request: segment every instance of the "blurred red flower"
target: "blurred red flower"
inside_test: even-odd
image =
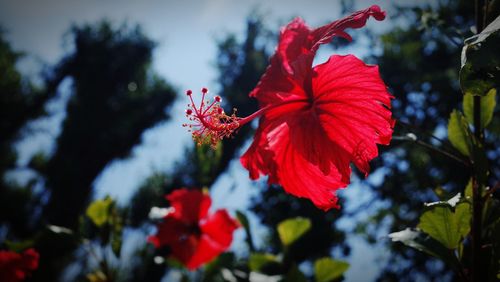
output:
[[[239,227],[239,223],[228,214],[226,210],[217,210],[214,214],[209,214],[208,210],[211,204],[211,200],[210,196],[198,190],[189,190],[184,188],[174,191],[165,198],[170,202],[172,209],[157,226],[158,230],[156,235],[148,237],[148,241],[154,244],[157,248],[165,246],[169,247],[171,251],[171,256],[179,261],[189,269],[193,270],[212,260],[229,248],[233,237],[233,231]]]
[[[38,268],[39,254],[33,249],[31,248],[26,250],[22,253],[18,253],[11,251],[0,251],[0,281],[5,282],[13,282],[22,281],[35,270]]]
[[[325,63],[312,67],[313,60],[320,45],[327,43],[335,36],[351,39],[344,29],[363,27],[370,16],[382,21],[386,14],[375,5],[367,9],[356,12],[342,19],[315,29],[309,29],[301,18],[296,18],[281,30],[279,42],[276,52],[271,59],[270,65],[256,87],[249,95],[258,99],[262,114],[257,131],[250,147],[241,158],[242,165],[249,170],[250,177],[255,180],[261,175],[269,175],[269,183],[282,185],[287,192],[296,196],[310,199],[318,207],[325,210],[338,206],[335,191],[348,185],[350,181],[350,162],[354,163],[366,176],[369,171],[369,161],[378,155],[377,144],[390,144],[394,123],[391,117],[390,104],[391,96],[380,77],[377,66],[369,66],[352,55],[343,56],[333,55]]]

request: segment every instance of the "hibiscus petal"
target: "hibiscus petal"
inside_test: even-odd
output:
[[[295,134],[291,132],[289,124],[285,123],[281,126],[276,128],[267,136],[274,140],[270,145],[275,155],[275,161],[277,164],[276,174],[279,182],[287,192],[298,197],[309,198],[317,207],[326,211],[332,208],[338,208],[337,199],[335,192],[339,189],[344,188],[349,182],[348,176],[350,173],[348,156],[344,154],[342,150],[335,150],[325,136],[321,137],[321,140],[312,141],[319,136],[315,134],[311,134],[309,141],[324,145],[321,149],[323,163],[316,163],[304,157],[304,151],[314,146],[294,142],[292,139]],[[315,156],[316,152],[308,152],[311,154],[306,157],[311,157],[317,161],[321,161]],[[326,164],[329,166],[326,174],[321,166]],[[316,130],[311,128],[308,133]],[[339,170],[344,170],[344,176]]]
[[[24,281],[25,278],[30,275],[32,271],[36,270],[37,267],[38,269],[39,255],[35,249],[31,248],[26,250],[22,253],[18,253],[11,251],[0,251],[0,281]]]
[[[172,216],[181,220],[186,224],[197,224],[200,219],[206,217],[209,208],[211,204],[211,200],[209,196],[201,191],[194,189],[190,190],[185,188],[174,191],[166,197],[169,202],[174,209]]]
[[[188,236],[191,233],[187,226],[183,222],[178,219],[171,216],[166,216],[162,222],[158,224],[157,229],[158,229],[156,235],[148,237],[148,242],[154,244],[157,248],[168,245],[173,245],[179,242],[179,238]]]
[[[264,107],[271,104],[272,105],[281,103],[291,99],[296,99],[307,98],[307,94],[303,91],[301,81],[298,82],[291,77],[285,74],[285,71],[281,68],[282,64],[279,58],[275,54],[271,59],[268,67],[259,82],[248,96],[256,98],[259,102],[260,107]]]
[[[328,140],[325,134],[321,134],[321,129],[318,124],[304,130],[303,126],[312,126],[310,122],[302,123],[304,116],[291,117],[270,121],[263,117],[259,126],[260,134],[255,136],[253,144],[241,159],[243,166],[247,168],[254,179],[261,175],[269,175],[268,183],[282,185],[286,192],[296,196],[310,199],[316,206],[322,209],[338,208],[335,191],[346,186],[349,182],[350,169],[349,164],[349,156],[340,148]]]
[[[228,248],[232,241],[233,236],[233,232],[239,227],[239,223],[236,220],[232,219],[226,210],[217,210],[214,214],[210,215],[207,219],[202,222],[200,226],[202,233],[210,237],[212,241],[216,242],[218,244],[223,248]]]
[[[259,122],[259,126],[254,136],[253,142],[244,154],[240,157],[240,161],[243,167],[245,167],[249,172],[249,176],[252,180],[256,180],[262,175],[268,175],[275,170],[271,167],[275,166],[273,158],[274,158],[274,153],[268,149],[268,140],[266,137],[270,128],[271,130],[270,122],[267,121],[265,116],[260,118]]]
[[[223,248],[206,235],[202,234],[194,252],[184,263],[187,268],[191,270],[196,269],[202,265],[211,261],[227,249]]]
[[[33,271],[34,270],[38,268],[39,258],[39,254],[35,249],[31,248],[26,250],[22,253],[22,264],[24,269]]]
[[[228,249],[232,241],[234,230],[239,227],[238,223],[230,217],[226,210],[219,210],[203,221],[200,226],[201,232],[201,236],[195,250],[192,255],[187,261],[185,265],[191,270],[195,269],[204,264],[209,262]]]
[[[390,104],[391,96],[380,77],[377,66],[368,66],[354,56],[348,55],[346,56],[331,56],[327,62],[314,68],[313,85],[314,103],[321,125],[331,141],[341,147],[350,154],[355,165],[366,174],[369,172],[369,161],[378,155],[377,143],[387,145],[390,141],[392,135],[394,123],[391,117]]]
[[[191,266],[191,262],[193,258],[196,254],[200,246],[202,239],[199,235],[190,234],[190,235],[179,238],[179,240],[175,244],[169,245],[171,252],[171,257],[174,258],[190,269],[197,268],[199,265],[193,268]]]
[[[257,98],[261,107],[271,104],[272,105],[286,101],[288,99],[307,98],[308,83],[310,82],[312,64],[316,52],[320,45],[330,42],[334,36],[339,36],[350,39],[350,36],[343,30],[347,28],[359,28],[365,25],[368,18],[372,16],[377,20],[383,20],[385,17],[385,12],[381,11],[378,6],[374,5],[369,8],[354,13],[344,18],[312,30],[306,25],[302,19],[296,18],[281,30],[279,41],[276,52],[271,58],[270,64],[258,84],[248,96]]]
[[[287,120],[290,142],[296,152],[300,154],[302,158],[313,165],[318,167],[324,175],[335,175],[344,186],[349,183],[351,170],[350,169],[350,154],[336,144],[331,142],[320,124],[320,121],[313,110],[308,110],[300,113],[296,113]]]
[[[345,29],[350,28],[360,28],[364,26],[370,16],[374,17],[378,21],[385,19],[385,12],[381,10],[379,6],[374,5],[366,9],[358,11],[348,16],[336,21],[318,28],[314,29],[311,33],[311,38],[310,40],[311,44],[309,48],[312,52],[316,52],[321,44],[325,44],[330,42],[334,36],[340,36],[350,40],[350,36],[344,32]]]

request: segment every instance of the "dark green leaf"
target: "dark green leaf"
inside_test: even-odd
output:
[[[21,252],[26,249],[33,247],[35,242],[33,241],[35,240],[27,240],[15,242],[7,240],[4,241],[4,242],[8,249],[15,252]]]
[[[500,68],[497,67],[500,65],[500,52],[498,52],[498,46],[500,46],[500,17],[498,17],[479,34],[466,40],[466,44],[462,50],[462,67],[460,73],[460,82],[463,93],[483,96],[491,89],[500,86]]]
[[[253,271],[260,272],[268,274],[275,274],[276,271],[272,271],[275,269],[279,269],[281,266],[279,259],[275,256],[271,254],[265,253],[252,253],[249,258],[249,262],[248,262],[250,270]]]
[[[496,89],[490,89],[486,95],[481,98],[480,108],[481,118],[481,127],[486,128],[491,121],[493,116],[494,111],[496,104]],[[473,103],[474,97],[471,93],[466,93],[464,97],[463,104],[464,113],[467,121],[471,124],[475,123],[474,122],[473,113]]]
[[[123,225],[123,221],[118,211],[117,207],[113,204],[111,208],[110,214],[110,218],[109,222],[111,230],[111,246],[112,250],[117,257],[120,257],[122,243],[123,239],[122,237]]]
[[[248,245],[250,250],[254,252],[255,248],[253,244],[252,234],[251,233],[248,219],[244,213],[240,211],[236,211],[236,214],[237,218],[241,224],[244,228],[246,235],[246,241]]]
[[[454,110],[451,114],[449,121],[448,128],[448,136],[449,140],[455,148],[465,156],[470,156],[471,134],[466,121],[463,115],[459,111]]]
[[[451,206],[439,205],[432,206],[431,209],[423,213],[420,218],[419,228],[426,233],[449,249],[456,249],[463,237],[464,237],[469,233],[470,227],[471,212],[469,203],[464,202],[458,204],[453,212]]]
[[[224,268],[228,269],[232,269],[234,264],[235,258],[234,254],[230,252],[220,254],[215,260],[214,260],[206,265],[204,270],[203,281],[209,282],[220,281],[224,281],[221,274],[221,270]]]
[[[468,183],[465,189],[465,198],[468,200],[472,201],[473,193],[473,183],[472,178],[471,178]]]
[[[452,207],[454,207],[460,202],[461,198],[462,198],[461,193],[459,193],[447,201],[440,201],[428,203],[425,204],[426,207],[429,207],[437,205],[444,205]]]
[[[349,268],[349,264],[345,262],[331,259],[331,258],[326,257],[316,260],[314,267],[316,282],[328,282],[340,278],[345,272]]]
[[[459,265],[456,259],[448,249],[439,242],[434,239],[428,235],[420,231],[407,228],[401,231],[392,233],[388,235],[393,242],[400,242],[408,246],[433,256],[441,259],[450,264],[454,266]]]
[[[285,279],[281,281],[292,282],[307,282],[307,279],[304,274],[300,271],[296,265],[293,265],[290,269],[286,275],[286,279]]]
[[[111,239],[111,245],[113,253],[118,257],[120,257],[121,249],[123,240],[122,237],[121,226],[119,229],[112,232]]]
[[[300,217],[296,217],[298,218],[288,219],[279,223],[278,227],[278,231],[280,239],[282,243],[285,247],[289,246],[306,233],[311,227],[311,223],[309,219]]]

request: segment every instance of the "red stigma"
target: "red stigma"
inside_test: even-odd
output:
[[[214,100],[219,103],[220,103],[222,99],[221,98],[220,96],[215,96]]]
[[[190,109],[186,109],[185,112],[187,115],[190,115],[194,112]]]
[[[187,96],[191,96],[192,95],[192,91],[191,90],[187,90],[186,93]]]
[[[208,93],[208,89],[204,87],[201,89],[202,94],[204,94]]]

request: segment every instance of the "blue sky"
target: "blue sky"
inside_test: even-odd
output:
[[[221,38],[228,33],[243,35],[246,18],[255,8],[264,14],[267,25],[276,29],[294,16],[302,16],[310,26],[317,26],[340,17],[339,0],[314,0],[310,1],[282,0],[263,1],[255,0],[202,0],[198,1],[174,0],[42,0],[0,0],[0,25],[7,31],[6,36],[15,50],[27,52],[27,56],[19,66],[23,73],[35,76],[44,64],[54,64],[72,49],[69,39],[64,37],[72,24],[90,23],[106,18],[118,25],[125,21],[131,24],[140,24],[147,35],[159,44],[154,53],[153,67],[157,73],[176,87],[181,94],[187,88],[195,90],[208,86],[213,93],[217,91],[215,66],[216,49],[215,38]],[[183,112],[186,102],[180,94],[180,99],[174,106],[172,122],[161,123],[143,133],[141,144],[133,149],[129,159],[113,161],[96,180],[94,184],[97,198],[109,193],[125,202],[142,181],[155,171],[168,171],[182,155],[184,147],[191,145],[190,136],[181,126],[185,119]],[[226,206],[231,210],[247,205],[250,195],[256,194],[259,188],[251,183],[238,161],[233,161],[228,173],[219,178],[212,191],[216,207]],[[51,150],[59,130],[58,125],[64,118],[63,103],[59,100],[49,105],[50,118],[34,122],[32,127],[45,129],[41,133],[33,134],[19,142],[20,165],[25,164],[34,152]],[[375,252],[367,253],[367,246],[353,250],[353,264],[347,278],[351,281],[364,281],[358,279],[374,275],[377,267],[368,265],[377,259]],[[356,9],[364,8],[377,3],[384,9],[389,9],[389,1],[356,1]],[[388,27],[390,23],[370,20],[367,26],[380,30]],[[352,185],[351,197],[366,195],[361,185]],[[64,97],[71,82],[67,80],[60,90]],[[238,193],[231,193],[230,189],[238,179]],[[363,47],[351,51],[358,55],[363,54]]]

